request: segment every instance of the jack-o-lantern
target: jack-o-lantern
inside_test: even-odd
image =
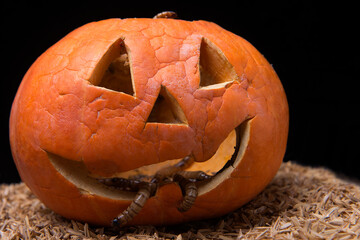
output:
[[[75,30],[50,48],[38,58],[25,75],[14,100],[10,118],[10,140],[14,159],[22,179],[47,207],[66,217],[100,225],[151,224],[172,224],[220,216],[243,205],[263,190],[277,172],[285,152],[288,129],[288,105],[281,83],[272,67],[254,47],[242,38],[210,22],[158,18],[154,19],[113,19],[90,23]]]

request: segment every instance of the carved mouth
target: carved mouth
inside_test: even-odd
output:
[[[213,157],[205,162],[195,162],[184,171],[202,171],[213,177],[209,180],[197,183],[198,191],[199,195],[205,194],[215,188],[226,179],[229,178],[233,170],[238,166],[242,159],[249,141],[251,120],[252,119],[245,121],[232,131],[222,143]],[[127,200],[131,201],[135,196],[135,192],[126,191],[107,186],[98,181],[98,176],[92,176],[87,169],[84,163],[82,162],[70,160],[49,152],[47,152],[50,161],[56,170],[66,179],[77,187],[81,193],[101,196],[107,198],[118,200]],[[179,162],[179,159],[175,159],[156,164],[145,166],[129,171],[117,174],[116,177],[127,178],[133,178],[137,176],[152,176],[160,169],[172,165],[177,162]]]

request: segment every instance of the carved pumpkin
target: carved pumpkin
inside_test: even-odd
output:
[[[196,160],[186,171],[200,170],[212,176],[211,180],[197,184],[198,196],[192,208],[185,212],[178,212],[177,207],[182,198],[182,193],[178,185],[172,182],[161,185],[130,224],[172,224],[219,216],[236,209],[250,200],[263,190],[277,172],[285,152],[288,129],[288,106],[283,88],[274,70],[265,59],[250,43],[213,23],[202,21],[187,21],[171,19],[110,19],[85,25],[73,31],[50,48],[38,58],[25,75],[14,100],[10,120],[10,140],[14,159],[22,179],[47,207],[66,217],[101,225],[109,225],[118,214],[128,207],[136,193],[111,188],[103,185],[96,179],[142,175],[152,175],[158,170],[190,155]]]

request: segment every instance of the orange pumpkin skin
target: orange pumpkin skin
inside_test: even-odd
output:
[[[59,173],[49,161],[48,151],[67,159],[83,162],[90,172],[104,177],[146,165],[187,156],[192,153],[197,161],[205,161],[212,156],[220,144],[233,129],[247,119],[251,119],[248,143],[240,162],[227,178],[210,191],[198,196],[193,208],[182,214],[176,209],[182,197],[180,189],[174,184],[164,185],[157,191],[156,195],[148,200],[143,209],[129,224],[172,224],[220,216],[236,209],[255,197],[271,180],[277,172],[285,152],[288,130],[288,107],[284,90],[275,72],[266,60],[250,43],[212,23],[204,21],[191,22],[171,19],[111,19],[87,24],[73,31],[50,48],[38,58],[25,75],[14,100],[10,118],[10,141],[14,160],[22,179],[28,186],[49,208],[66,217],[100,225],[107,225],[130,204],[130,200],[117,200],[82,191]],[[101,59],[119,38],[124,40],[131,57],[132,76],[136,97],[89,84],[99,74],[96,69],[102,67]],[[199,65],[200,43],[203,38],[208,39],[220,49],[234,68],[240,79],[227,88],[204,90],[199,87]],[[161,124],[146,124],[146,121],[162,85],[176,98],[186,116],[188,125],[177,125],[170,128]]]

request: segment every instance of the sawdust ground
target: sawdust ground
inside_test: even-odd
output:
[[[220,218],[190,223],[174,226],[160,227],[146,226],[128,227],[117,233],[113,233],[109,229],[90,226],[86,224],[66,219],[54,213],[43,205],[30,191],[24,183],[8,185],[4,184],[0,186],[0,239],[99,239],[104,240],[127,239],[220,239],[224,240],[231,239],[360,239],[360,186],[353,182],[340,178],[330,171],[322,168],[315,168],[305,167],[292,162],[283,163],[278,173],[270,185],[259,195],[245,206]]]

